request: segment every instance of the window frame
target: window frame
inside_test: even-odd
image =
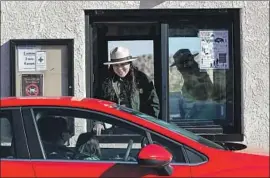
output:
[[[21,113],[20,107],[1,107],[1,112],[10,112],[11,118],[8,118],[12,131],[12,136],[14,140],[14,146],[16,158],[1,158],[1,160],[7,160],[12,161],[21,160],[23,159],[30,160],[30,153],[27,142],[28,140],[26,135],[25,130],[23,119]]]
[[[169,109],[168,72],[168,64],[163,62],[166,61],[168,50],[168,24],[174,21],[170,19],[178,19],[177,22],[189,20],[196,20],[196,17],[201,16],[209,17],[213,16],[230,18],[231,22],[230,21],[231,26],[229,30],[229,38],[231,38],[230,53],[230,64],[233,68],[233,88],[232,88],[234,97],[233,101],[233,105],[231,109],[233,112],[232,116],[234,117],[233,126],[223,127],[222,133],[215,128],[203,127],[199,128],[195,126],[187,129],[213,141],[243,141],[244,138],[243,133],[242,125],[241,102],[241,69],[240,30],[240,9],[233,9],[166,9],[124,10],[85,10],[85,17],[86,31],[85,30],[86,41],[86,97],[93,97],[93,91],[92,87],[93,79],[93,70],[92,66],[93,62],[92,35],[93,28],[92,24],[98,22],[102,23],[109,22],[138,22],[155,21],[159,23],[161,32],[160,41],[161,52],[160,53],[160,70],[163,72],[159,72],[166,76],[161,76],[161,89],[163,94],[160,97],[160,101],[163,105],[161,108],[162,118],[169,118]]]
[[[152,40],[153,42],[153,54],[155,58],[153,62],[154,66],[154,70],[158,71],[162,70],[162,66],[166,66],[168,64],[161,65],[159,61],[161,61],[161,45],[162,39],[160,38],[161,28],[156,20],[148,22],[152,24],[152,28],[155,28],[156,32],[155,34],[151,35],[140,35],[112,36],[103,36],[103,37],[101,41],[103,42],[99,43],[97,48],[102,49],[106,51],[106,53],[102,54],[102,56],[97,58],[101,58],[101,60],[105,59],[106,60],[103,62],[107,62],[107,58],[108,44],[109,41],[119,41],[142,40]],[[99,66],[98,68],[94,67],[95,62],[92,60],[86,60],[86,65],[90,65],[86,68],[91,70],[90,71],[92,72],[86,72],[86,77],[90,77],[90,80],[86,79],[86,86],[88,86],[86,92],[86,96],[89,97],[95,97],[96,86],[98,86],[99,80],[98,82],[100,76],[99,75],[95,75],[94,71],[99,70],[100,70]],[[164,97],[162,93],[166,93],[165,88],[161,86],[167,86],[162,83],[166,80],[162,79],[162,78],[167,76],[165,75],[160,74],[162,73],[154,72],[154,83],[158,97],[160,98]],[[159,118],[167,118],[167,106],[160,101],[160,108]],[[94,23],[90,25],[90,27],[86,26],[86,30],[90,31],[92,32],[96,25],[95,21]],[[86,51],[87,49],[91,51],[89,55],[90,58],[93,59],[93,55],[94,51],[93,48],[88,48],[90,47],[86,46]],[[90,41],[86,41],[93,44],[91,45],[94,46],[94,43],[92,43],[93,34],[91,34]],[[135,22],[140,24],[143,22],[141,21],[135,21]],[[88,124],[90,128],[92,124],[90,121]],[[96,33],[97,39],[99,36],[97,32],[96,31],[95,35]],[[100,45],[101,43],[103,47],[98,46]],[[88,19],[87,15],[85,19]],[[167,40],[163,40],[163,42],[165,41]],[[86,55],[87,57],[87,52]]]
[[[198,151],[187,146],[184,146],[184,154],[187,158],[189,162],[190,165],[200,165],[208,162],[209,158],[205,155],[199,152]],[[201,157],[203,161],[198,163],[190,163],[190,157],[188,155],[187,151],[193,152],[195,155]]]
[[[26,132],[26,136],[32,135],[30,140],[28,138],[29,150],[31,154],[31,159],[46,161],[51,161],[48,159],[46,159],[46,157],[40,137],[36,122],[34,115],[34,109],[49,109],[68,110],[72,110],[72,112],[76,112],[77,111],[81,112],[85,112],[97,114],[103,117],[103,116],[108,117],[111,119],[109,120],[114,120],[117,122],[121,122],[121,124],[127,124],[132,127],[136,127],[136,129],[140,130],[145,133],[146,138],[148,134],[153,135],[154,135],[160,139],[164,139],[167,142],[180,148],[183,154],[184,160],[185,158],[185,163],[170,163],[173,165],[178,165],[193,166],[206,163],[208,162],[208,159],[204,162],[196,164],[189,163],[189,160],[185,151],[186,148],[190,147],[188,146],[175,140],[174,140],[152,130],[147,129],[133,123],[120,118],[120,117],[113,115],[108,114],[98,111],[95,110],[76,107],[67,107],[48,105],[50,106],[30,106],[24,107],[22,108],[24,115],[23,113],[23,118],[25,122],[28,122],[24,125],[27,125],[28,132]],[[98,161],[94,160],[96,161],[89,161],[89,163],[98,162],[103,163],[101,162],[112,163],[128,163],[126,164],[134,163],[138,163],[136,162],[132,162],[126,161],[128,162],[118,161]],[[124,143],[128,143],[129,138],[130,139],[136,139],[136,136],[127,136],[127,140]],[[115,141],[120,141],[121,137],[121,136],[114,140]],[[198,152],[199,151],[194,148],[189,149],[195,150],[198,154]],[[199,153],[201,154],[208,158],[208,156],[200,152]],[[81,161],[79,160],[64,160],[67,161]],[[35,146],[35,144],[39,144],[39,146]],[[123,143],[123,142],[117,142],[119,143]],[[110,119],[106,119],[104,120],[108,120]]]

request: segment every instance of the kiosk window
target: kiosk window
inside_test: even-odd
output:
[[[230,29],[226,22],[222,25],[216,24],[212,24],[207,20],[203,26],[199,23],[192,25],[188,24],[184,25],[169,25],[168,43],[169,49],[169,97],[170,121],[177,122],[184,127],[191,124],[194,125],[204,126],[215,125],[228,125],[233,124],[233,118],[228,114],[233,112],[232,111],[230,106],[234,98],[232,90],[233,76],[233,72],[232,68],[234,67],[231,62],[232,58],[230,55],[231,46],[230,45]],[[207,27],[207,22],[209,22]]]
[[[240,67],[240,17],[239,9],[183,10],[178,9],[166,10],[158,10],[123,10],[119,11],[103,10],[88,11],[89,28],[91,32],[89,37],[91,46],[92,53],[89,53],[90,59],[87,66],[91,69],[88,88],[88,95],[96,97],[98,92],[100,92],[100,83],[104,80],[103,77],[108,71],[107,65],[104,67],[103,63],[108,61],[108,52],[113,46],[118,45],[128,46],[133,54],[141,57],[132,63],[149,75],[154,82],[160,105],[159,119],[176,124],[178,126],[199,134],[216,134],[220,135],[233,134],[233,139],[238,140],[242,140],[241,113],[241,82],[239,82],[241,74]]]

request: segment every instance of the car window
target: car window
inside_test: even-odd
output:
[[[117,105],[114,107],[120,110],[136,116],[142,119],[152,122],[168,129],[175,132],[180,134],[186,137],[202,144],[213,148],[220,149],[224,150],[226,148],[224,148],[220,145],[207,139],[193,133],[177,126],[177,125],[163,121],[164,120],[157,119],[153,117],[135,110],[125,107]]]
[[[66,159],[71,160],[104,161],[136,162],[137,155],[142,147],[145,146],[143,141],[147,138],[145,130],[128,123],[118,120],[114,117],[95,112],[90,112],[90,111],[66,108],[61,109],[49,108],[34,108],[33,110],[39,133],[47,159]],[[167,149],[173,154],[173,162],[185,162],[182,152],[181,147],[163,138],[153,134],[153,140]],[[62,128],[59,123],[56,123],[51,120],[56,120],[60,118],[63,120],[74,119],[75,127],[74,136],[69,135],[72,131],[67,128]],[[103,123],[105,127],[100,136],[97,136],[95,131],[91,130],[87,130],[87,124],[89,120],[95,123],[99,122]],[[60,132],[61,130],[67,133]],[[59,137],[59,140],[55,139]],[[128,149],[129,145],[131,149]],[[66,142],[63,141],[64,138]]]
[[[15,147],[15,146],[12,127],[11,123],[12,119],[11,111],[7,111],[1,110],[0,113],[0,123],[1,129],[0,127],[1,135],[0,134],[1,142],[1,158],[8,159],[12,159],[16,158]]]
[[[196,151],[190,148],[185,147],[185,151],[186,151],[189,162],[189,163],[194,164],[202,163],[207,161],[207,157],[200,153],[199,153]]]
[[[155,143],[161,145],[167,149],[173,156],[172,163],[186,163],[188,162],[185,157],[183,153],[183,146],[178,143],[178,144],[169,139],[157,134],[153,133],[151,136],[153,143]]]
[[[116,120],[108,117],[101,114],[89,112],[84,110],[61,109],[35,108],[33,110],[39,133],[47,159],[66,159],[70,160],[105,161],[121,161],[136,162],[136,156],[141,148],[141,144],[140,142],[145,132],[122,122],[116,122]],[[104,129],[101,136],[97,136],[96,132],[92,130],[87,130],[87,124],[90,121],[97,123],[98,122],[104,124]],[[128,133],[132,135],[136,135],[137,140],[127,137],[119,143],[118,133]],[[69,119],[74,119],[75,131],[73,136],[71,135],[72,131],[66,124]],[[129,153],[127,153],[128,146],[132,146]]]

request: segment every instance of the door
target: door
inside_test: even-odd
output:
[[[25,120],[30,120],[35,122],[31,130],[38,131],[36,138],[41,138],[40,142],[35,143],[42,143],[41,146],[44,151],[44,156],[32,160],[32,161],[37,177],[43,176],[48,177],[124,177],[150,177],[148,176],[158,177],[159,173],[157,169],[141,167],[137,162],[136,157],[142,146],[141,141],[143,137],[147,138],[145,130],[134,125],[122,121],[116,117],[110,116],[103,113],[75,108],[43,107],[25,108],[24,112],[34,113],[31,115],[24,114]],[[75,123],[84,122],[84,120],[98,121],[115,126],[106,129],[111,129],[108,134],[101,137],[93,135],[93,132],[88,132],[77,130],[74,136],[69,138],[70,140],[69,145],[62,145],[61,148],[65,147],[64,155],[59,149],[52,151],[52,147],[48,147],[48,143],[52,144],[45,133],[49,134],[59,133],[60,126],[58,130],[54,129],[55,123],[46,124],[43,122],[51,117],[55,118],[53,120],[64,118],[75,118]],[[155,134],[153,140],[170,150],[174,157],[173,166],[174,168],[172,177],[190,177],[190,168],[182,153],[182,147],[174,143]],[[125,141],[113,139],[109,135],[111,133],[115,133],[119,130],[127,130],[138,137],[134,138],[131,137]],[[80,144],[87,134],[87,140],[97,139],[98,145],[92,147],[95,151],[91,152],[83,150]],[[32,116],[36,117],[33,120]],[[39,147],[39,144],[34,147]],[[52,152],[55,157],[52,157]],[[53,137],[56,138],[57,134]]]
[[[1,166],[0,177],[35,177],[33,168],[29,156],[29,152],[27,148],[26,139],[21,116],[19,108],[15,109],[1,108],[0,114],[1,138],[1,149],[0,156]]]

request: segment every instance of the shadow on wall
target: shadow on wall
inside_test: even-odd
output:
[[[10,42],[7,42],[2,45],[1,46],[1,54],[0,73],[1,76],[0,81],[1,79],[0,86],[0,93],[1,97],[3,97],[10,96],[11,94],[10,77],[11,79],[10,72],[10,48],[9,46]]]
[[[164,0],[150,0],[152,1],[148,0],[141,0],[140,3],[140,9],[148,8],[146,9],[152,8],[166,1]]]

